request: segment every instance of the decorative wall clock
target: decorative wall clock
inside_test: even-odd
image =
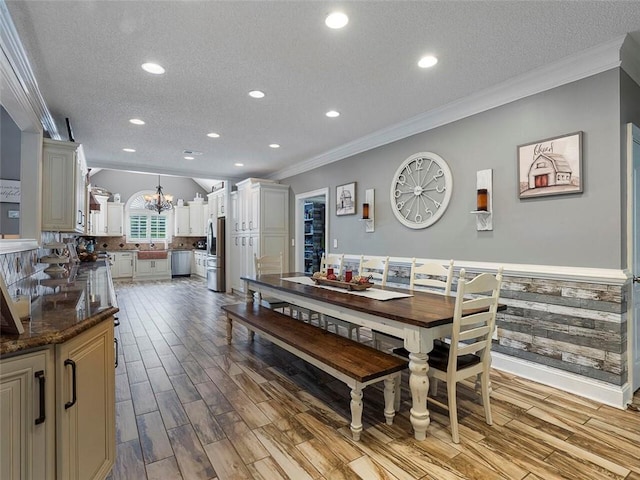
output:
[[[394,175],[391,183],[390,198],[393,213],[402,224],[413,229],[419,229],[428,227],[435,223],[445,212],[449,203],[452,192],[452,175],[449,167],[445,160],[435,153],[427,152],[420,152],[409,157],[402,163]]]

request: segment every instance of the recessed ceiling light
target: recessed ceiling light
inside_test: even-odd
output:
[[[433,66],[437,64],[438,60],[435,56],[429,55],[423,57],[419,60],[418,65],[421,68],[428,68]]]
[[[141,65],[142,69],[150,73],[158,75],[166,73],[165,72],[165,70],[161,65],[153,63],[145,63]]]
[[[340,114],[338,111],[333,110],[326,112],[326,114],[324,114],[328,117],[333,118],[340,116]]]
[[[273,143],[269,145],[269,147],[275,149],[280,148],[280,145],[275,143]]]
[[[122,150],[129,153],[133,153],[137,151],[136,150],[132,148],[123,148]]]
[[[135,125],[143,125],[146,123],[143,120],[135,118],[131,119],[130,118],[129,122]]]
[[[265,93],[261,91],[257,90],[254,90],[249,92],[249,96],[250,96],[257,99],[265,97]]]
[[[237,167],[241,167],[245,165],[242,163],[235,163],[234,165]]]
[[[347,15],[342,12],[333,12],[327,16],[325,20],[325,23],[329,28],[336,29],[342,28],[347,25],[349,19]]]
[[[220,136],[220,134],[213,132],[209,133],[206,135],[211,138],[219,138]]]
[[[194,160],[195,157],[191,156],[185,156],[184,159],[187,160]]]

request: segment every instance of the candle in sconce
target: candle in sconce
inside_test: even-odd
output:
[[[477,190],[477,210],[480,211],[488,211],[488,190],[484,188]]]
[[[363,211],[362,218],[365,219],[369,219],[369,204],[367,203],[363,203]]]

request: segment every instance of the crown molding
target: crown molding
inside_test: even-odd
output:
[[[22,91],[19,95],[17,91],[12,92],[22,98],[23,107],[27,105],[39,119],[42,126],[52,139],[61,139],[54,120],[42,96],[27,56],[16,30],[4,0],[0,0],[0,48],[4,55],[3,64],[5,60]]]
[[[631,59],[637,59],[637,50],[630,52],[638,46],[629,36],[625,35],[536,69],[514,78],[409,119],[405,121],[360,138],[324,153],[282,169],[272,174],[269,178],[281,180],[408,137],[488,110],[560,86],[621,66],[621,49],[628,40],[628,62],[637,68],[640,76],[640,65],[633,63]]]

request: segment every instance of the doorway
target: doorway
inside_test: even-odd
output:
[[[631,382],[631,391],[634,392],[640,388],[640,281],[640,225],[640,128],[632,124],[627,124],[627,156],[632,174],[630,178],[629,193],[631,200],[629,225],[631,234],[629,250],[629,265],[633,276],[631,297],[630,326],[628,334]]]
[[[328,243],[328,223],[327,206],[329,193],[328,188],[324,188],[296,195],[295,204],[295,271],[311,274],[319,269],[319,263]]]

